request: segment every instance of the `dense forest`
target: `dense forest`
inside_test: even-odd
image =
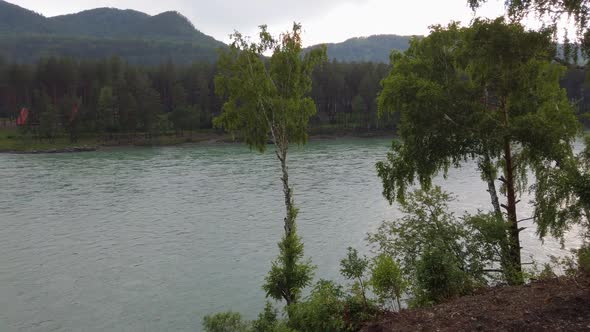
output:
[[[0,0],[0,55],[8,59],[24,63],[34,63],[43,57],[54,56],[65,56],[80,59],[98,59],[119,56],[130,62],[137,64],[159,64],[170,60],[176,63],[189,64],[195,61],[213,62],[217,57],[217,49],[226,45],[197,30],[188,19],[178,12],[166,12],[153,16],[133,10],[122,10],[111,8],[99,8],[78,13],[47,18],[34,12]]]
[[[24,130],[39,138],[49,138],[67,133],[74,138],[80,133],[92,133],[110,135],[120,133],[145,133],[152,135],[174,131],[178,133],[212,127],[212,118],[221,112],[221,98],[214,93],[214,82],[218,66],[205,62],[184,66],[170,62],[157,66],[143,66],[133,65],[115,57],[98,61],[77,61],[66,58],[51,58],[43,59],[32,65],[0,61],[0,118],[4,118],[7,125],[13,125],[23,106],[30,111]],[[342,63],[334,61],[325,63],[314,71],[312,96],[317,105],[318,112],[311,120],[311,127],[321,128],[366,131],[391,127],[392,120],[378,118],[375,100],[380,87],[378,82],[387,74],[388,66],[384,64],[364,63]]]
[[[31,111],[26,126],[34,136],[49,138],[66,133],[74,137],[80,133],[114,134],[119,133],[145,133],[152,135],[174,131],[178,133],[200,129],[212,128],[212,119],[221,112],[221,100],[214,90],[217,65],[204,62],[195,63],[191,65],[176,65],[170,62],[157,66],[142,66],[130,64],[117,57],[96,61],[77,61],[66,58],[51,58],[43,59],[32,65],[7,62],[0,60],[0,118],[4,118],[7,125],[13,125],[23,106]],[[345,63],[333,61],[321,64],[313,73],[312,97],[316,104],[318,113],[310,119],[310,126],[317,129],[354,131],[363,132],[393,127],[395,118],[378,118],[376,97],[380,89],[380,82],[388,72],[390,66],[379,63]],[[567,89],[569,98],[576,104],[580,113],[588,113],[590,93],[585,83],[586,72],[582,69],[570,69],[562,81],[562,86]]]

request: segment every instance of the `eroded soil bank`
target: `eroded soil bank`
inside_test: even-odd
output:
[[[362,331],[369,332],[394,331],[590,331],[590,276],[575,278],[563,278],[534,282],[525,286],[503,287],[492,288],[471,296],[462,297],[430,308],[411,310],[404,310],[399,313],[388,313],[378,322],[369,325]]]

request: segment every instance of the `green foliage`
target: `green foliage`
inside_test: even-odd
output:
[[[542,190],[536,191],[535,198],[539,207],[535,213],[538,220],[538,227],[537,232],[542,236],[549,234],[563,241],[565,232],[570,229],[572,225],[580,224],[586,232],[585,237],[590,239],[590,226],[588,219],[590,204],[590,138],[585,136],[585,149],[575,157],[564,161],[559,167],[539,167],[536,174],[538,178],[536,186]]]
[[[495,213],[483,213],[481,212],[475,215],[465,215],[463,219],[469,235],[470,250],[479,250],[479,256],[478,258],[481,262],[479,268],[489,268],[500,267],[499,272],[488,274],[485,278],[491,281],[505,282],[516,278],[520,278],[520,271],[514,269],[511,261],[510,250],[510,241],[506,235],[509,231],[509,224],[506,223],[503,218],[499,218]]]
[[[175,109],[171,114],[170,118],[172,122],[174,127],[177,131],[190,130],[194,130],[199,128],[201,123],[201,113],[198,106],[182,106]]]
[[[56,107],[50,103],[46,105],[45,110],[40,114],[39,121],[40,125],[39,129],[41,137],[52,139],[56,136],[57,132],[58,124],[58,117]]]
[[[175,125],[175,134],[186,136],[191,131],[212,128],[212,117],[220,112],[221,100],[212,92],[216,73],[214,65],[203,63],[189,65],[135,66],[116,58],[110,58],[97,61],[90,61],[55,58],[48,58],[31,65],[0,61],[0,117],[13,122],[22,107],[28,107],[31,113],[29,127],[22,128],[22,135],[36,135],[35,127],[44,108],[35,96],[35,91],[46,95],[58,110],[58,135],[66,133],[79,137],[87,137],[97,134],[101,137],[116,140],[118,136],[142,139],[145,128],[144,123],[145,91],[149,86],[158,93],[160,99],[158,113],[168,115],[168,119]],[[317,134],[329,134],[354,131],[382,130],[393,127],[397,115],[378,118],[376,96],[380,89],[379,80],[387,74],[388,68],[386,64],[329,62],[317,67],[313,74],[313,86],[310,95],[316,103],[318,114],[310,119],[310,132]],[[118,116],[112,138],[108,132],[96,132],[98,117],[98,100],[102,87],[111,87]],[[570,98],[578,100],[581,112],[587,108],[583,82],[583,73],[570,71],[568,78],[563,81],[568,90]],[[189,110],[194,117],[190,120],[193,129],[189,129],[186,121],[176,121],[172,113],[184,113]],[[79,113],[74,122],[69,122],[74,103],[79,106]],[[184,92],[185,97],[177,93],[179,89]],[[177,107],[184,100],[185,107]],[[356,105],[351,103],[356,98]]]
[[[52,103],[51,99],[46,93],[42,93],[38,90],[33,93],[33,102],[35,106],[38,110],[37,117],[38,115],[39,131],[39,136],[43,138],[54,138],[57,133],[58,125],[58,116],[56,108]],[[27,121],[29,125],[36,120],[28,119]],[[24,130],[22,128],[20,129],[26,132],[29,130]],[[30,115],[32,119],[34,117]]]
[[[215,120],[215,124],[235,133],[244,138],[247,144],[260,151],[264,151],[269,137],[277,146],[288,143],[302,144],[306,142],[309,118],[316,113],[315,103],[307,96],[311,89],[311,75],[315,66],[326,58],[325,49],[316,50],[303,55],[301,45],[301,25],[294,24],[292,32],[281,35],[277,40],[267,32],[265,25],[261,27],[260,36],[261,43],[250,43],[247,39],[237,32],[232,36],[234,40],[229,50],[221,53],[219,61],[219,73],[215,81],[216,92],[227,100],[223,105],[223,113]],[[273,51],[270,60],[266,61],[263,54],[268,51]]]
[[[404,280],[408,281],[411,287],[410,291],[415,303],[422,305],[439,302],[454,296],[466,294],[475,288],[488,283],[487,268],[502,264],[503,242],[505,238],[505,233],[494,217],[487,215],[467,216],[463,218],[457,218],[449,210],[450,195],[435,187],[429,191],[418,190],[408,195],[401,205],[401,211],[404,215],[401,219],[383,222],[375,233],[368,235],[369,242],[376,246],[380,254],[373,265],[373,286],[377,294],[382,298],[399,299],[405,288]]]
[[[214,66],[207,64],[195,64],[189,67],[178,67],[168,64],[153,68],[129,65],[118,58],[98,61],[76,61],[60,58],[46,58],[31,66],[14,63],[8,64],[0,63],[0,117],[6,117],[12,123],[23,106],[30,110],[27,126],[21,129],[23,135],[43,136],[41,118],[41,114],[47,111],[50,104],[55,108],[56,116],[52,131],[57,135],[69,134],[71,140],[75,141],[79,137],[99,137],[103,140],[115,141],[122,136],[128,141],[139,140],[165,134],[170,128],[169,122],[173,121],[176,127],[192,131],[211,127],[212,114],[219,110],[219,100],[210,94],[209,86],[213,86]],[[79,112],[74,114],[75,105]],[[148,135],[137,135],[144,132]]]
[[[346,325],[344,318],[345,307],[344,298],[344,293],[341,287],[330,281],[320,280],[315,286],[306,300],[300,303],[294,304],[288,307],[289,317],[289,325],[297,331],[304,332],[324,331],[328,332],[345,331]]]
[[[367,322],[374,321],[382,311],[378,306],[376,302],[371,299],[364,298],[357,287],[353,287],[350,293],[345,296],[344,300],[345,306],[345,310],[343,314],[344,320],[346,324],[346,331],[359,331]]]
[[[111,132],[116,130],[115,125],[117,122],[117,111],[115,108],[115,98],[113,94],[113,89],[110,87],[103,87],[100,92],[98,103],[98,131],[104,131]]]
[[[366,299],[362,296],[353,288],[352,293],[348,294],[338,285],[331,281],[321,280],[314,286],[309,296],[302,301],[287,307],[289,318],[289,326],[295,330],[303,332],[306,331],[358,331],[364,323],[376,317],[379,310],[372,302],[366,302]]]
[[[538,32],[526,31],[520,24],[506,23],[502,18],[494,20],[475,20],[470,28],[461,28],[455,23],[447,27],[435,26],[428,37],[413,40],[407,52],[392,55],[392,69],[388,77],[382,81],[383,90],[379,97],[380,113],[385,114],[396,112],[400,115],[399,132],[402,143],[394,142],[386,161],[377,164],[378,173],[383,182],[384,195],[390,202],[396,201],[403,203],[408,188],[417,182],[427,191],[432,185],[432,179],[439,174],[446,175],[450,167],[459,167],[465,160],[478,163],[483,181],[487,182],[494,216],[501,218],[503,205],[506,211],[508,250],[503,253],[505,259],[503,263],[510,283],[522,283],[517,201],[520,195],[528,189],[535,190],[535,219],[542,237],[549,228],[557,235],[565,224],[555,217],[570,196],[559,195],[565,191],[554,175],[577,168],[571,148],[579,129],[575,114],[564,90],[560,88],[559,81],[564,71],[563,66],[550,62],[555,52],[551,40],[551,31],[545,30]],[[529,187],[528,180],[532,170],[535,182]],[[500,204],[500,193],[506,200]]]
[[[378,163],[379,173],[384,183],[384,194],[389,201],[402,200],[408,186],[417,180],[426,188],[430,187],[432,177],[440,172],[444,174],[451,167],[455,167],[465,160],[472,159],[479,163],[481,157],[500,158],[503,148],[502,134],[509,134],[515,142],[523,145],[523,155],[532,159],[533,149],[539,159],[565,156],[578,129],[574,114],[559,83],[562,67],[550,63],[551,45],[548,33],[525,32],[521,26],[497,21],[475,21],[473,28],[459,28],[455,23],[446,28],[435,26],[430,36],[412,41],[410,49],[404,54],[398,53],[392,56],[393,70],[382,83],[383,90],[378,99],[381,113],[399,112],[401,116],[399,129],[403,144],[395,142],[387,162]],[[499,105],[504,94],[509,102],[511,122],[505,123]],[[490,105],[481,104],[487,93],[488,97]],[[564,127],[556,127],[553,123],[563,123]],[[531,100],[530,93],[538,97]],[[502,57],[504,62],[495,62]]]
[[[289,328],[286,322],[278,318],[278,311],[274,308],[270,302],[267,302],[263,312],[259,314],[258,319],[252,322],[252,331],[259,332],[295,332],[290,328]]]
[[[429,247],[422,254],[416,264],[414,297],[410,304],[414,306],[426,306],[442,302],[455,297],[468,294],[473,291],[472,278],[465,271],[460,268],[462,262],[457,261],[457,257],[448,252],[443,248],[433,247]]]
[[[374,258],[371,268],[371,276],[370,283],[373,288],[374,293],[378,296],[383,305],[387,305],[388,303],[397,304],[397,310],[401,310],[401,298],[405,292],[408,285],[406,280],[404,280],[400,266],[395,261],[392,257],[383,253]],[[395,307],[392,304],[391,307]]]
[[[578,0],[574,1],[562,0],[505,0],[507,14],[513,21],[521,21],[529,17],[536,17],[543,20],[545,25],[549,25],[552,29],[557,29],[560,22],[566,18],[575,24],[576,33],[580,40],[586,54],[590,54],[590,35],[588,27],[588,23],[590,19],[590,1],[586,0]],[[470,7],[475,10],[489,0],[467,0]],[[580,46],[580,42],[575,44],[576,49]],[[554,38],[557,39],[557,33]]]
[[[366,270],[369,263],[368,259],[365,257],[360,257],[357,250],[351,247],[347,248],[347,257],[341,260],[341,269],[340,271],[342,275],[351,280],[358,279],[362,278]]]
[[[226,100],[223,105],[221,115],[214,120],[215,125],[237,134],[251,147],[261,152],[265,151],[268,140],[272,139],[277,157],[281,164],[283,189],[286,214],[284,221],[285,234],[279,244],[280,253],[278,258],[274,261],[263,287],[267,295],[275,299],[285,299],[287,306],[299,300],[301,290],[311,282],[313,268],[310,262],[300,262],[303,258],[303,245],[296,231],[297,210],[294,205],[288,174],[287,159],[289,144],[305,144],[307,137],[307,130],[309,119],[316,111],[314,101],[307,95],[311,90],[311,76],[316,64],[325,59],[325,48],[302,55],[301,25],[295,23],[292,30],[275,38],[268,32],[266,26],[260,26],[259,43],[251,42],[236,31],[232,36],[233,42],[228,51],[221,53],[219,61],[219,72],[215,80],[216,93]],[[268,61],[263,55],[272,51],[272,55]]]
[[[359,294],[363,301],[364,306],[367,307],[366,288],[367,282],[364,277],[369,264],[369,260],[365,257],[360,257],[357,250],[351,247],[347,248],[347,257],[341,260],[340,264],[341,268],[340,273],[345,277],[350,280],[355,281],[355,285],[358,289]]]
[[[250,331],[248,323],[243,321],[242,317],[239,313],[231,312],[224,312],[222,313],[218,313],[214,315],[209,316],[205,316],[203,320],[203,327],[206,332],[246,332]]]
[[[271,269],[266,277],[263,287],[269,297],[278,300],[285,299],[289,304],[298,300],[301,294],[301,290],[310,285],[313,278],[313,271],[315,268],[310,261],[302,261],[304,257],[303,243],[297,234],[294,224],[292,231],[288,234],[284,235],[279,245],[280,254],[272,264]]]

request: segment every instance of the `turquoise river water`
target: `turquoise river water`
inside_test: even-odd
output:
[[[276,243],[281,235],[284,210],[278,162],[271,153],[259,154],[237,144],[202,144],[155,148],[122,148],[88,153],[41,155],[0,154],[0,331],[200,331],[202,317],[209,313],[225,310],[239,311],[252,320],[263,307],[265,299],[260,286],[278,249]],[[391,139],[341,139],[313,141],[303,148],[293,148],[290,154],[290,174],[300,212],[299,229],[305,243],[306,253],[318,267],[315,278],[339,279],[339,262],[349,245],[368,253],[365,238],[367,233],[375,230],[381,221],[399,216],[399,211],[384,200],[374,164],[384,158]],[[489,197],[474,167],[469,164],[436,181],[458,197],[451,207],[458,213],[489,208]],[[537,241],[533,227],[523,233],[524,254],[542,262],[550,255],[560,255],[566,253],[555,240]],[[566,246],[579,245],[577,235],[570,234]],[[523,205],[519,211],[522,217],[530,216],[530,208]]]

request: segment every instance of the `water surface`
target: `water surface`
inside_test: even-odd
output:
[[[263,308],[265,298],[260,286],[278,249],[276,243],[281,236],[284,210],[278,163],[271,153],[260,155],[241,145],[228,144],[149,148],[130,148],[75,154],[38,155],[0,155],[0,331],[199,331],[202,317],[206,314],[223,310],[240,311],[251,320]],[[384,158],[390,144],[390,139],[343,139],[311,142],[305,147],[290,150],[290,177],[300,209],[299,226],[309,256],[317,266],[316,278],[338,278],[339,262],[349,245],[366,250],[365,233],[375,230],[381,221],[399,216],[399,212],[382,198],[381,185],[375,171],[375,162]],[[474,167],[467,165],[451,172],[448,179],[436,181],[458,197],[452,208],[459,213],[489,208],[489,197]],[[557,241],[548,240],[542,245],[536,238],[533,227],[523,232],[524,254],[544,262],[549,255],[564,254]],[[576,246],[580,240],[573,234],[568,237],[568,246]],[[530,216],[531,210],[523,205],[519,212],[522,218]]]

